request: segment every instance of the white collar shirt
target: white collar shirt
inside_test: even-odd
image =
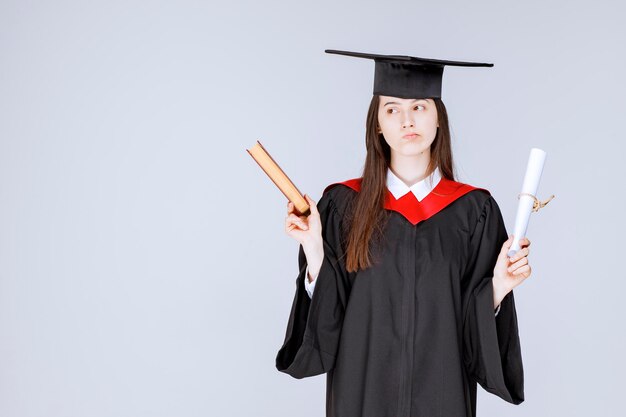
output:
[[[421,202],[437,185],[442,178],[438,167],[429,175],[411,186],[409,186],[402,180],[389,168],[387,169],[386,182],[387,187],[397,201],[398,199],[412,191],[417,200]]]

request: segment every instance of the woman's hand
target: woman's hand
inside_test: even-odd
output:
[[[295,213],[295,209],[294,205],[290,200],[287,204],[288,211],[285,221],[285,230],[287,234],[295,239],[304,246],[309,246],[314,243],[322,241],[321,230],[321,222],[319,213],[315,202],[306,194],[304,196],[310,207],[310,214],[307,216],[297,216]]]
[[[514,288],[520,284],[531,275],[531,268],[528,262],[528,258],[530,242],[526,237],[519,240],[520,248],[514,256],[509,258],[507,254],[513,242],[513,235],[510,235],[509,238],[503,245],[495,266],[493,282],[494,288],[494,299],[496,305]]]
[[[288,214],[285,220],[285,230],[287,234],[297,240],[303,247],[309,269],[309,280],[312,281],[316,278],[321,268],[323,261],[324,254],[321,222],[320,215],[315,202],[306,194],[304,196],[310,207],[310,214],[308,216],[297,216],[294,212],[294,207],[293,203],[289,201],[287,205],[288,209]]]

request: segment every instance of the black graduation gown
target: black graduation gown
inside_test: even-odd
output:
[[[524,399],[522,361],[514,296],[512,291],[502,300],[499,314],[494,316],[492,276],[497,257],[508,236],[499,207],[489,191],[442,178],[436,187],[420,203],[411,192],[396,200],[387,188],[385,207],[390,213],[384,229],[384,239],[374,244],[371,250],[376,264],[365,270],[347,274],[345,267],[345,249],[341,238],[344,216],[359,189],[361,178],[328,185],[317,204],[321,219],[324,244],[324,258],[312,298],[306,293],[304,283],[307,262],[301,245],[299,251],[299,273],[284,342],[276,357],[276,368],[297,379],[327,373],[326,412],[327,417],[472,417],[476,415],[476,391],[478,383],[486,390],[513,404],[520,404]]]

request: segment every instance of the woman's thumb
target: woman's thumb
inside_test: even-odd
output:
[[[305,198],[309,204],[311,213],[316,213],[317,215],[317,209],[315,201],[311,199],[308,195],[309,194],[304,194]]]
[[[512,246],[513,240],[513,235],[509,235],[509,238],[504,243],[501,248],[501,253],[507,253],[509,248]]]

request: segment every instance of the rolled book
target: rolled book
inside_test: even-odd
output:
[[[307,216],[310,214],[310,207],[306,200],[302,194],[291,180],[274,160],[260,142],[257,140],[256,144],[252,147],[246,150],[278,188],[294,205],[294,210],[298,216],[302,215]]]

